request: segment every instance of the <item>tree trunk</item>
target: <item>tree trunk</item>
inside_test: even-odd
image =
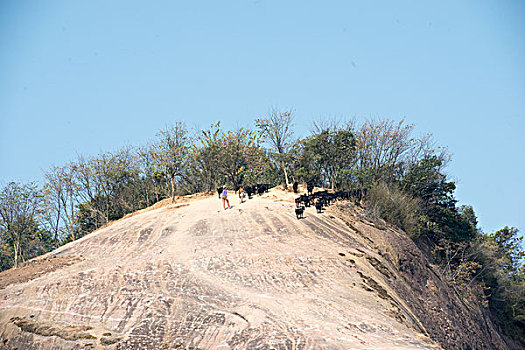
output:
[[[60,217],[60,215],[57,215],[57,221],[56,223],[54,236],[55,248],[59,247],[58,246],[58,229]]]
[[[19,241],[18,243],[16,239],[13,246],[14,250],[14,267],[17,268],[18,264],[19,246]]]
[[[68,229],[73,241],[76,240],[76,236],[74,230],[74,215],[73,217],[74,209],[74,204],[73,199],[74,198],[70,197],[70,212],[69,216],[66,212],[66,216],[68,221]]]
[[[289,183],[288,176],[286,168],[284,161],[281,161],[283,170],[284,171],[285,179],[285,190],[287,190],[290,184]]]
[[[174,177],[172,177],[170,178],[171,188],[171,193],[172,203],[174,202],[175,198],[175,188]]]
[[[109,221],[109,197],[110,196],[106,195],[106,202],[105,200],[106,208],[104,216],[105,214],[105,223],[103,224],[107,224]]]

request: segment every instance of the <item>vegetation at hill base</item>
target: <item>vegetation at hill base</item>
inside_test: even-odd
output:
[[[430,135],[414,137],[414,125],[388,120],[340,123],[333,121],[315,122],[310,135],[298,139],[294,133],[294,110],[273,110],[256,120],[254,128],[223,129],[219,122],[204,130],[190,131],[183,122],[177,122],[159,131],[152,143],[138,147],[129,147],[88,157],[81,156],[64,165],[51,167],[44,175],[44,184],[10,182],[0,192],[0,271],[17,266],[27,260],[75,240],[127,214],[147,207],[163,199],[205,191],[212,191],[227,183],[231,189],[261,183],[272,185],[312,182],[316,185],[334,190],[358,190],[366,195],[360,204],[371,220],[382,220],[405,231],[440,269],[442,274],[466,303],[476,303],[488,309],[507,337],[517,344],[525,346],[525,274],[522,238],[516,228],[506,227],[494,233],[484,233],[477,225],[477,219],[472,206],[458,206],[454,197],[455,183],[447,178],[444,169],[451,158],[444,148],[436,147]]]

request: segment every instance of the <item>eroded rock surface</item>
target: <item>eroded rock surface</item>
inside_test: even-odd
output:
[[[393,230],[380,230],[345,212],[346,204],[339,205],[318,216],[313,207],[306,210],[304,219],[297,220],[292,204],[271,193],[264,198],[256,198],[240,204],[233,199],[234,208],[225,211],[216,197],[151,210],[129,217],[48,254],[44,259],[68,262],[39,274],[0,285],[0,347],[8,349],[190,349],[426,349],[439,348],[441,343],[447,348],[465,348],[469,342],[472,349],[505,348],[490,324],[480,326],[477,319],[469,321],[469,311],[440,280],[422,256],[410,257],[421,261],[415,265],[406,261],[409,254],[417,254],[417,250],[405,236]],[[470,338],[463,339],[460,327],[469,327]],[[441,317],[441,322],[432,322],[432,317]]]

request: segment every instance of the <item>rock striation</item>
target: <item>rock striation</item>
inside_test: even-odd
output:
[[[307,208],[303,219],[296,219],[293,205],[285,194],[275,190],[224,211],[217,197],[170,205],[137,214],[99,230],[33,261],[21,269],[0,274],[0,348],[9,349],[265,349],[507,349],[504,343],[482,309],[466,303],[444,283],[438,272],[404,233],[386,226],[379,227],[363,219],[352,205],[342,202],[317,215],[314,208]]]

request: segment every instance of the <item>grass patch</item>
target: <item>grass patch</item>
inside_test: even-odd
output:
[[[23,331],[43,336],[56,336],[65,340],[69,340],[73,341],[81,339],[96,339],[96,337],[86,331],[93,329],[89,326],[74,326],[70,325],[64,326],[56,326],[25,319],[19,317],[15,317],[10,320]]]
[[[120,341],[122,339],[119,337],[109,337],[103,336],[102,338],[101,336],[100,343],[105,346],[106,346],[114,344]]]
[[[395,186],[390,186],[384,183],[377,183],[369,190],[369,200],[367,206],[367,216],[371,218],[380,218],[393,225],[404,230],[412,237],[417,237],[419,233],[419,211],[421,207],[420,200],[405,193]]]

